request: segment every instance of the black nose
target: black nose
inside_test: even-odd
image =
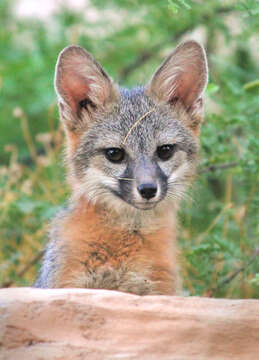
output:
[[[149,183],[146,183],[139,185],[137,188],[142,197],[146,199],[150,199],[154,197],[156,197],[155,196],[157,192],[157,188],[156,184]]]

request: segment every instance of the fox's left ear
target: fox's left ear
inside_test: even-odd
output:
[[[208,71],[206,55],[202,46],[196,41],[191,40],[182,43],[170,54],[156,71],[146,89],[147,95],[151,96],[155,101],[169,103],[173,104],[180,101],[188,112],[194,115],[198,115],[203,112],[203,94],[208,81]]]

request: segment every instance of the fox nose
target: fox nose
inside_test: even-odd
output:
[[[152,183],[143,183],[145,184],[140,184],[137,188],[142,197],[149,200],[149,199],[154,198],[157,192],[157,185]]]

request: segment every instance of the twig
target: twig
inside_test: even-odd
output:
[[[194,25],[183,31],[180,32],[173,37],[165,41],[160,43],[153,46],[148,50],[145,50],[141,53],[139,55],[133,62],[126,66],[122,69],[119,75],[119,82],[123,82],[128,78],[131,73],[151,59],[151,58],[170,42],[175,42],[187,31],[191,31],[194,27]]]
[[[213,172],[219,169],[226,169],[238,166],[239,163],[237,162],[231,162],[229,163],[225,163],[213,165],[207,166],[209,167],[205,167],[199,170],[198,171],[199,174],[210,172]]]
[[[34,265],[40,260],[44,253],[44,250],[41,250],[33,257],[29,263],[25,264],[21,270],[17,273],[17,277],[23,277],[26,272]],[[3,283],[2,283],[0,287],[5,288],[10,287],[16,281],[12,280],[10,280]]]
[[[28,119],[26,115],[22,109],[20,108],[15,108],[13,112],[13,115],[21,120],[21,126],[24,138],[26,142],[32,159],[34,160],[35,164],[37,164],[37,158],[38,160],[36,148],[30,131],[29,126]]]
[[[135,127],[147,116],[155,110],[155,107],[153,108],[140,117],[132,126],[129,130],[124,139],[122,142],[123,146],[125,144],[130,134]]]
[[[141,53],[133,62],[126,66],[122,69],[119,75],[119,81],[121,82],[125,81],[131,73],[132,72],[143,64],[147,61],[153,56],[155,50],[153,47],[151,50]],[[158,48],[157,50],[159,50]]]
[[[228,284],[237,276],[242,272],[248,268],[256,259],[259,254],[259,248],[257,248],[251,258],[246,264],[239,268],[233,273],[227,277],[217,284],[217,286],[211,289],[209,292],[211,295],[220,288]]]
[[[196,21],[194,23],[182,30],[181,30],[172,37],[163,42],[153,45],[149,50],[145,50],[139,54],[139,56],[131,63],[124,67],[121,71],[119,75],[119,82],[124,82],[128,78],[131,73],[151,59],[157,53],[171,42],[177,42],[185,33],[192,31],[197,25]],[[220,7],[214,11],[212,15],[204,14],[200,20],[200,24],[208,23],[211,17],[213,17],[217,14],[226,14],[236,10],[232,7]]]

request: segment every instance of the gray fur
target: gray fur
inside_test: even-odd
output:
[[[85,134],[82,138],[81,143],[76,152],[73,159],[73,172],[77,178],[83,181],[86,170],[96,165],[106,176],[116,178],[136,179],[136,170],[140,168],[140,163],[145,158],[148,165],[147,169],[156,174],[154,177],[158,184],[160,189],[160,197],[156,201],[160,201],[166,197],[167,183],[169,177],[185,160],[189,163],[190,173],[180,180],[184,183],[193,172],[192,169],[198,157],[199,146],[196,138],[191,135],[191,130],[186,127],[181,118],[184,116],[191,122],[191,117],[184,109],[181,104],[177,104],[173,107],[167,104],[157,104],[149,97],[145,95],[143,87],[138,87],[131,90],[122,89],[120,100],[109,113],[102,114]],[[130,204],[137,207],[136,202],[133,196],[134,189],[137,185],[137,181],[120,180],[117,185],[116,191],[112,190],[114,194]],[[103,150],[110,147],[119,147],[124,149],[127,155],[125,162],[121,164],[114,164],[105,159]],[[157,158],[156,151],[157,147],[165,144],[177,144],[177,151],[171,160],[165,162],[162,161]],[[139,117],[151,110],[155,110],[145,117],[131,132],[125,144],[122,144],[127,134]],[[145,177],[144,168],[142,165],[143,177]]]
[[[195,42],[186,42],[178,47],[160,67],[147,87],[136,87],[131,90],[117,87],[90,54],[78,47],[66,48],[60,55],[57,66],[55,83],[60,105],[60,114],[66,130],[79,134],[80,141],[73,155],[68,154],[71,175],[80,185],[79,194],[73,194],[75,203],[55,219],[50,236],[51,241],[47,247],[41,272],[34,286],[43,288],[52,287],[57,270],[62,266],[65,250],[58,235],[60,221],[71,214],[78,198],[83,196],[88,200],[102,205],[113,213],[117,211],[120,217],[121,223],[125,223],[129,231],[143,231],[153,223],[154,227],[159,223],[159,216],[164,213],[163,204],[170,204],[172,209],[176,209],[180,199],[184,197],[185,189],[194,175],[199,151],[199,142],[193,131],[200,120],[197,115],[202,113],[202,95],[207,82],[207,70],[206,59],[202,47]],[[155,294],[155,284],[149,280],[148,274],[140,274],[122,264],[117,270],[104,265],[98,269],[87,269],[80,278],[75,279],[74,286],[113,289],[140,294]],[[159,190],[154,201],[142,200],[136,189],[143,182],[151,182],[157,184]],[[122,148],[126,155],[122,162],[114,164],[105,157],[106,148]],[[166,144],[176,145],[174,155],[168,161],[162,161],[157,154],[157,148]],[[191,84],[191,90],[181,87],[181,79],[189,86],[190,79],[185,71],[192,71],[191,77],[198,83]],[[66,68],[78,83],[78,90],[73,81],[69,85],[70,77],[65,74]],[[181,67],[181,54],[183,54],[183,66]],[[74,67],[73,57],[78,57]],[[142,120],[134,127],[135,123],[143,116]],[[160,87],[166,91],[161,94]],[[195,56],[192,58],[192,50]],[[86,60],[84,67],[84,56]],[[106,220],[112,222],[111,218]]]
[[[49,233],[49,238],[50,240],[45,250],[43,261],[43,265],[40,270],[38,277],[34,285],[37,288],[52,288],[54,279],[58,269],[61,265],[62,258],[65,253],[65,249],[60,238],[59,239],[58,233],[62,222],[65,218],[71,214],[72,207],[68,206],[67,208],[60,211],[53,220],[50,232]]]

